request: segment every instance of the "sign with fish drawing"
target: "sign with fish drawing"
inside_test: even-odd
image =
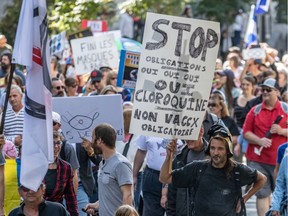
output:
[[[110,124],[115,128],[117,135],[117,140],[124,140],[123,122],[122,105],[122,100],[121,95],[100,95],[96,96],[84,97],[58,97],[53,98],[53,111],[59,113],[61,117],[61,128],[64,135],[67,141],[74,143],[82,142],[81,136],[91,140],[92,138],[92,133],[94,128],[98,125],[102,123],[106,123]]]
[[[174,138],[185,139],[197,139],[207,107],[214,73],[215,66],[220,40],[220,24],[215,22],[150,13],[147,13],[143,40],[134,99],[133,111],[131,120],[130,131],[133,134],[161,137],[170,139]]]

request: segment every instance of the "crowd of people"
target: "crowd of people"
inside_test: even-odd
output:
[[[202,215],[245,215],[245,204],[251,196],[255,195],[258,216],[263,216],[267,213],[274,216],[287,215],[287,203],[288,173],[287,169],[288,105],[288,53],[280,58],[276,50],[264,43],[259,45],[266,51],[266,58],[243,60],[239,47],[231,47],[224,59],[216,59],[214,77],[206,113],[197,140],[172,140],[129,133],[133,104],[133,90],[125,89],[117,86],[117,71],[107,66],[96,68],[87,76],[77,74],[74,67],[72,54],[65,60],[53,55],[50,60],[50,65],[52,88],[52,97],[93,97],[101,95],[121,94],[123,103],[124,141],[116,141],[116,131],[110,124],[101,124],[93,129],[92,141],[83,138],[81,143],[69,143],[61,131],[61,116],[56,112],[52,112],[53,130],[54,162],[50,164],[46,175],[37,191],[33,191],[20,184],[21,151],[24,121],[25,107],[24,100],[26,71],[12,65],[12,47],[5,43],[1,48],[0,89],[0,108],[4,109],[8,80],[11,70],[14,72],[5,119],[4,132],[0,136],[0,143],[3,154],[0,154],[0,216],[4,214],[4,173],[5,159],[16,159],[17,166],[18,191],[22,199],[21,205],[10,212],[9,215],[46,215],[50,214],[65,215],[136,216],[141,215],[145,216]],[[190,7],[183,16],[191,17],[192,12]],[[242,187],[247,186],[243,194]]]

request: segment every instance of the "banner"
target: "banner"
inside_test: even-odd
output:
[[[53,111],[59,113],[61,117],[61,127],[63,134],[68,141],[73,143],[77,143],[82,142],[81,136],[87,138],[90,140],[92,139],[92,133],[94,128],[98,125],[102,123],[106,123],[110,124],[115,128],[117,135],[117,140],[124,140],[123,122],[122,105],[122,100],[121,95],[97,95],[99,96],[79,97],[71,97],[53,98]]]
[[[78,75],[88,73],[95,69],[98,69],[103,66],[108,66],[112,68],[118,67],[119,54],[118,53],[117,48],[114,37],[111,33],[106,35],[87,37],[71,40],[71,44],[74,58],[75,69]]]
[[[220,24],[215,22],[150,13],[147,13],[145,28],[135,93],[133,110],[130,128],[130,133],[167,138],[192,139],[197,139],[207,107],[214,74],[216,60],[219,47],[220,37]]]

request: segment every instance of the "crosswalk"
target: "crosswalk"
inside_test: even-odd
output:
[[[253,196],[247,201],[246,206],[246,210],[247,216],[257,216],[256,203],[256,196]]]

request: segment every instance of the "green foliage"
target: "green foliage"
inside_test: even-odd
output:
[[[203,0],[198,3],[199,4],[194,4],[195,10],[195,16],[198,17],[204,18],[213,21],[217,21],[221,23],[225,23],[232,24],[234,20],[235,14],[240,8],[244,8],[246,4],[250,2],[250,0],[244,0],[240,1],[236,0],[221,0],[221,2],[212,0]]]
[[[1,19],[0,26],[0,32],[6,36],[8,43],[9,44],[13,45],[16,34],[17,27],[18,23],[18,19],[19,19],[22,2],[23,1],[17,0],[12,5],[7,7],[6,10],[6,15],[5,17]]]
[[[76,31],[81,29],[81,20],[86,19],[94,20],[104,15],[111,15],[114,13],[116,6],[115,2],[112,0],[107,0],[97,1],[90,0],[82,1],[74,0],[55,0],[53,5],[49,6],[49,28],[52,33],[58,33],[65,30],[69,33]]]

